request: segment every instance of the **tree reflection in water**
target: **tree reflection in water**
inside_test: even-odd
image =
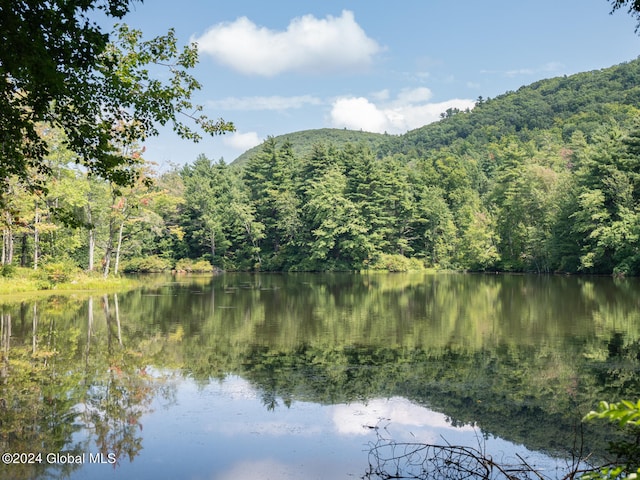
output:
[[[569,456],[579,419],[601,399],[613,400],[640,394],[640,314],[637,308],[638,283],[634,280],[526,276],[426,275],[421,273],[389,275],[234,274],[203,277],[167,277],[159,284],[123,294],[54,296],[0,305],[0,450],[17,452],[88,452],[115,453],[120,465],[143,455],[143,424],[156,399],[172,402],[176,392],[171,376],[186,378],[203,388],[233,375],[243,379],[255,390],[263,415],[274,415],[301,402],[321,406],[366,402],[376,398],[400,397],[442,413],[452,426],[472,425],[486,433],[535,450]],[[585,451],[602,451],[610,437],[591,424],[585,427]],[[45,465],[10,466],[11,479],[33,478],[45,473]],[[69,475],[76,466],[52,466],[53,475]],[[381,458],[395,458],[380,446]]]
[[[2,354],[0,373],[0,449],[4,452],[31,452],[44,458],[51,453],[75,455],[101,453],[105,459],[116,459],[116,464],[124,458],[133,461],[142,448],[142,426],[139,418],[149,410],[152,400],[159,395],[171,395],[164,377],[147,374],[147,361],[135,347],[130,348],[122,334],[117,294],[113,294],[113,308],[108,295],[101,296],[101,308],[96,315],[93,296],[85,302],[62,297],[53,297],[44,302],[45,308],[37,308],[43,303],[21,303],[17,310],[4,307],[0,316],[0,346]],[[56,464],[43,461],[30,464],[8,465],[7,472],[12,479],[34,478],[45,475],[65,477],[82,465],[72,463]],[[81,335],[82,327],[75,321],[86,307],[86,335]]]

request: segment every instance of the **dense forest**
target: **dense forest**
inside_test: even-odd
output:
[[[479,98],[471,111],[447,110],[440,121],[399,136],[322,129],[270,139],[232,164],[202,156],[189,163],[158,175],[144,159],[144,148],[128,148],[127,154],[139,165],[138,181],[124,188],[86,173],[63,146],[63,134],[41,125],[40,134],[48,143],[46,189],[33,189],[23,178],[9,178],[1,220],[3,232],[2,273],[10,275],[14,264],[65,272],[74,267],[103,272],[211,269],[279,271],[380,270],[398,271],[429,267],[449,269],[639,275],[640,269],[640,59],[606,69],[544,80],[492,99]]]

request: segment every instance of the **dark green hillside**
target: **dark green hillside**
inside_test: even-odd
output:
[[[293,152],[296,156],[305,156],[311,153],[314,144],[331,144],[338,148],[348,144],[362,143],[368,146],[373,150],[377,150],[382,145],[391,137],[389,135],[359,131],[340,129],[323,128],[319,129],[307,130],[290,133],[274,137],[279,144],[290,142],[292,146]],[[245,165],[250,159],[261,151],[263,145],[259,145],[248,150],[231,162],[235,165]]]
[[[459,113],[432,124],[427,125],[390,140],[390,150],[395,153],[408,153],[413,150],[420,154],[439,148],[449,146],[462,139],[476,145],[496,141],[507,135],[515,134],[522,142],[532,138],[531,131],[561,128],[563,140],[568,141],[575,130],[580,129],[589,138],[600,125],[603,118],[609,119],[624,120],[627,110],[621,106],[640,106],[640,60],[636,60],[604,69],[538,81],[513,92],[508,92],[493,99],[479,98],[475,108],[469,113]]]
[[[478,146],[499,140],[508,135],[516,135],[519,140],[528,141],[534,137],[533,131],[559,129],[563,140],[568,141],[575,130],[581,130],[588,138],[606,121],[613,119],[624,124],[629,117],[629,110],[625,106],[640,107],[640,59],[604,69],[541,80],[512,92],[508,92],[493,99],[479,98],[475,108],[470,112],[449,112],[446,118],[411,131],[403,135],[391,135],[341,129],[326,128],[294,132],[274,137],[278,145],[289,141],[296,157],[303,157],[311,153],[314,144],[331,144],[338,149],[347,144],[365,143],[378,157],[396,153],[422,155],[440,148],[450,146],[463,140],[473,145]],[[233,163],[237,165],[244,165],[262,149],[260,145],[243,152]]]

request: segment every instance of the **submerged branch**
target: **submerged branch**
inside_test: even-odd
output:
[[[423,480],[567,480],[577,478],[586,473],[594,470],[584,464],[585,459],[579,459],[562,471],[556,471],[554,476],[547,475],[518,455],[512,464],[497,461],[480,448],[447,444],[442,445],[410,442],[399,442],[382,436],[380,428],[376,426],[376,441],[369,444],[369,466],[362,479],[367,480],[378,479],[382,480],[399,479]]]

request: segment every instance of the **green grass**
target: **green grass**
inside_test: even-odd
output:
[[[116,291],[129,290],[140,286],[144,282],[128,277],[113,277],[103,278],[101,274],[77,271],[69,273],[62,281],[50,272],[43,270],[35,270],[28,268],[15,267],[7,276],[0,276],[0,295],[10,295],[26,293],[35,293],[42,292],[46,293],[84,291]]]

